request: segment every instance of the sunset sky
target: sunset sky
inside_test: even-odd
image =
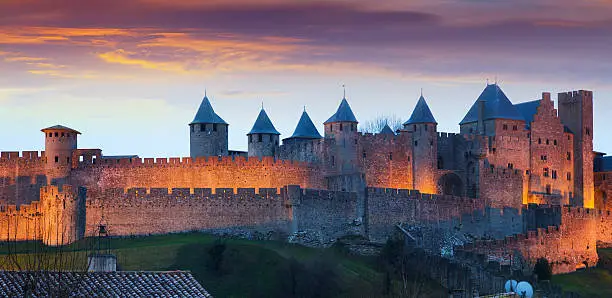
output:
[[[79,148],[102,148],[105,155],[136,154],[145,157],[189,156],[188,123],[192,120],[206,90],[217,113],[230,124],[230,150],[246,150],[248,132],[258,114],[262,102],[282,138],[291,136],[304,105],[321,132],[323,122],[334,112],[342,98],[342,84],[346,84],[347,97],[359,121],[392,114],[408,120],[422,88],[441,131],[458,132],[459,122],[485,86],[487,79],[496,80],[514,103],[539,99],[542,91],[554,93],[580,89],[594,90],[595,100],[595,150],[612,152],[612,71],[612,0],[337,0],[333,1],[247,0],[220,1],[172,0],[0,0],[0,123],[3,127],[0,142],[1,151],[44,150],[42,128],[60,123],[80,131]]]

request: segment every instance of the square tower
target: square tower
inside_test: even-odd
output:
[[[593,95],[592,91],[583,90],[560,93],[558,95],[558,105],[559,115],[563,123],[574,135],[573,162],[574,160],[574,199],[571,201],[574,205],[587,208],[594,208],[593,146]]]

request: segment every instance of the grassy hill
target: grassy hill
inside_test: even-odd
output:
[[[604,269],[603,263],[610,263],[612,260],[612,249],[598,249],[598,254],[600,259],[600,263],[597,268],[590,268],[586,270],[574,272],[569,274],[557,275],[553,276],[552,282],[562,287],[564,291],[569,291],[578,293],[583,297],[612,297],[612,274],[609,267]]]
[[[235,239],[219,239],[213,236],[199,233],[190,233],[131,238],[119,238],[111,240],[112,252],[117,255],[120,270],[134,271],[143,270],[151,271],[190,270],[198,281],[215,297],[291,297],[291,293],[295,292],[297,297],[396,297],[400,287],[399,281],[390,280],[377,263],[376,257],[352,256],[340,248],[316,249],[276,241],[254,241]],[[34,256],[42,256],[31,250],[35,243],[20,243],[9,247],[0,245],[0,269],[15,269],[9,259],[10,256],[19,263],[22,269],[33,263]],[[84,243],[93,244],[91,239],[63,248],[62,256],[65,262],[59,262],[67,269],[85,264],[88,251],[83,249]],[[427,297],[446,297],[446,291],[436,283],[426,282],[422,294]],[[214,257],[210,252],[213,246],[225,246],[219,257]],[[218,268],[214,266],[216,260],[220,260]],[[47,255],[37,259],[48,259]]]

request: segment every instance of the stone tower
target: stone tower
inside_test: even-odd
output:
[[[228,155],[228,124],[219,116],[215,113],[211,104],[207,96],[205,95],[193,121],[189,124],[190,130],[190,155],[192,158],[204,156],[224,156]]]
[[[85,233],[85,210],[86,190],[83,186],[75,189],[70,185],[56,186],[52,185],[42,187],[40,193],[40,202],[43,210],[42,239],[45,244],[50,246],[65,245],[76,241],[83,238]]]
[[[73,162],[79,162],[77,161],[73,161],[73,154],[77,147],[77,137],[80,132],[64,126],[56,125],[41,130],[45,135],[45,152],[46,162],[45,167],[48,184],[61,184],[65,182],[65,178],[69,176]]]
[[[359,134],[357,130],[358,121],[352,111],[346,98],[343,98],[335,114],[331,116],[328,120],[324,122],[325,135],[325,139],[329,140],[332,144],[329,149],[329,160],[328,185],[331,190],[356,191],[360,191],[364,180],[363,174],[359,165],[358,154],[358,138]]]
[[[594,189],[593,166],[593,95],[592,91],[581,90],[558,94],[558,105],[559,115],[563,123],[574,135],[574,146],[573,150],[574,170],[574,188],[575,190],[573,204],[587,208],[594,208]]]
[[[412,133],[412,158],[413,178],[414,188],[424,193],[437,193],[436,185],[437,157],[437,123],[422,94],[417,103],[409,120],[403,124],[404,129]]]
[[[279,146],[279,137],[280,133],[276,130],[270,119],[264,109],[262,108],[250,132],[247,134],[248,138],[248,156],[251,157],[273,156],[277,153]]]

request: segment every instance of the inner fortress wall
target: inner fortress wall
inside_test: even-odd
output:
[[[325,188],[323,173],[317,166],[296,161],[276,160],[272,157],[252,158],[225,156],[221,158],[215,157],[203,158],[161,158],[103,159],[95,164],[82,163],[71,173],[70,184],[86,186],[90,190],[98,191],[109,188],[121,188],[125,189],[137,187],[154,188],[244,188],[277,188],[287,185],[299,185],[305,188],[314,188],[321,189]]]
[[[16,152],[0,152],[0,204],[11,205],[15,205],[28,204],[39,199],[40,191],[40,187],[46,184],[45,159],[44,152],[32,151],[28,151]]]
[[[366,185],[370,187],[393,188],[410,189],[414,188],[413,182],[412,151],[410,135],[404,133],[399,135],[374,134],[364,134],[359,136],[359,146],[362,152],[358,152],[365,173],[366,181]]]

